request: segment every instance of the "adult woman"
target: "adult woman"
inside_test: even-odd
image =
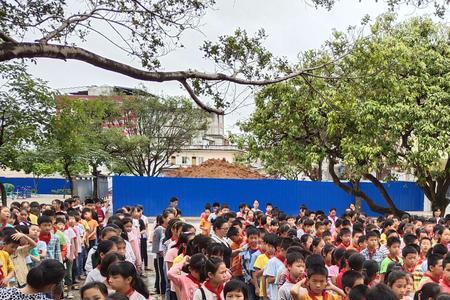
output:
[[[229,225],[227,221],[222,217],[217,217],[213,225],[213,232],[211,236],[212,240],[215,242],[220,243],[223,247],[224,252],[223,259],[228,269],[230,267],[231,259],[231,254],[232,252],[229,241],[226,237],[229,227]]]
[[[16,287],[0,289],[0,299],[10,299],[33,300],[44,300],[49,299],[44,295],[51,293],[63,280],[65,273],[64,265],[56,260],[48,259],[43,261],[35,267],[30,270],[27,275],[27,282],[26,286],[20,289]]]

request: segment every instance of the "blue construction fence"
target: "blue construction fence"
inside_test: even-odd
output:
[[[64,189],[70,189],[70,183],[66,179],[58,178],[29,178],[7,177],[0,177],[0,183],[9,183],[14,185],[14,192],[18,192],[21,188],[28,187],[32,189],[37,188],[37,194],[53,194],[52,191]]]
[[[347,194],[331,182],[296,181],[286,180],[258,179],[221,179],[187,178],[140,177],[132,176],[113,176],[113,202],[115,209],[123,206],[143,204],[146,216],[154,216],[160,214],[169,204],[169,199],[174,196],[179,199],[179,207],[184,216],[199,216],[205,204],[214,202],[227,203],[231,209],[236,211],[240,203],[252,204],[255,199],[259,201],[262,209],[268,201],[289,215],[297,215],[300,205],[304,204],[312,210],[322,210],[326,211],[332,207],[336,208],[340,215],[355,200],[354,196]],[[414,182],[386,182],[384,186],[398,208],[408,211],[422,211],[424,204],[424,193]],[[360,184],[361,190],[368,194],[378,204],[386,206],[384,201],[373,184],[364,182]],[[368,209],[367,205],[363,201],[363,210],[370,215],[377,215]]]

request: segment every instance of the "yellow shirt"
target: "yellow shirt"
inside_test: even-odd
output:
[[[4,278],[5,277],[10,273],[14,271],[14,266],[9,254],[5,251],[4,250],[0,250],[0,260],[2,264],[1,268],[3,273]],[[9,287],[9,284],[8,285]]]
[[[182,262],[184,257],[184,255],[182,254],[178,255],[173,261],[173,262],[172,266],[176,265]]]
[[[17,283],[21,286],[26,284],[26,278],[28,273],[28,269],[25,258],[29,255],[29,246],[22,246],[20,247],[19,247],[14,255],[10,256],[13,263],[14,268],[15,272],[15,276]]]
[[[327,295],[326,299],[329,300],[342,300],[342,298],[341,296],[337,294],[332,292],[326,291]],[[303,299],[303,300],[324,300],[322,295],[314,297],[316,298],[314,299],[312,299],[310,295],[308,294],[307,293]]]
[[[33,214],[29,214],[29,217],[31,224],[36,225],[38,225],[38,221],[37,223],[38,218],[37,216]]]
[[[263,271],[266,265],[269,260],[269,258],[268,256],[264,254],[260,254],[255,261],[254,266],[254,268],[256,268],[262,271]],[[262,284],[263,276],[261,276],[260,279],[260,291],[259,295],[262,296],[263,294],[263,288]]]

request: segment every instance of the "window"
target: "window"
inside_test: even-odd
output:
[[[184,165],[188,163],[188,157],[184,156],[182,158],[182,164]]]
[[[192,166],[195,166],[197,163],[197,159],[194,155],[192,158]]]
[[[176,157],[175,156],[171,156],[170,163],[171,165],[175,165],[176,163]]]
[[[203,163],[204,162],[204,158],[203,157],[199,157],[198,156],[197,161],[199,165]]]

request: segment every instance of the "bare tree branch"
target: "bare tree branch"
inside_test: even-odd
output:
[[[7,35],[3,32],[0,31],[0,40],[1,38],[4,42],[15,43],[19,43],[16,40],[11,37]]]

